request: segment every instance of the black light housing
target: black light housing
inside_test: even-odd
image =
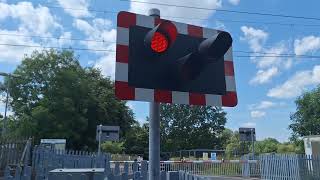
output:
[[[178,79],[182,80],[184,83],[184,81],[188,81],[196,79],[206,66],[209,63],[211,63],[223,58],[224,54],[228,51],[232,44],[232,39],[231,35],[227,32],[219,32],[219,33],[212,37],[205,40],[200,43],[198,48],[197,51],[191,53],[183,57],[178,60],[178,69],[179,74],[178,75]]]

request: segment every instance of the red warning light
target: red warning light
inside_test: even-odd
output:
[[[168,40],[166,36],[158,32],[155,32],[153,38],[152,36],[151,45],[152,50],[153,50],[158,53],[161,53],[167,50],[169,45],[169,44]]]

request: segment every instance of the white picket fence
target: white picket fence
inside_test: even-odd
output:
[[[260,176],[260,167],[257,160],[210,160],[206,161],[160,161],[160,170],[165,172],[174,171],[182,171],[191,173],[196,175],[211,176],[222,176],[245,177],[256,177]],[[116,167],[115,164],[120,164],[120,172],[124,172],[123,168],[126,163],[131,167],[134,161],[111,161],[111,167]],[[128,168],[131,169],[133,168]]]
[[[35,147],[32,156],[32,163],[28,165],[28,160],[24,159],[24,166],[7,166],[5,173],[5,180],[12,180],[16,179],[23,180],[31,180],[31,177],[35,177],[35,180],[78,179],[102,180],[107,177],[110,180],[126,180],[130,179],[139,180],[147,180],[148,176],[148,161],[139,162],[133,161],[111,161],[110,154],[99,154],[80,151],[53,151]],[[255,160],[225,160],[203,161],[160,161],[161,169],[161,180],[177,180],[174,178],[179,178],[179,180],[190,180],[187,178],[200,179],[210,176],[243,177],[255,177],[268,180],[316,180],[320,179],[320,160],[319,156],[315,156],[276,154],[261,155]],[[29,154],[28,148],[24,149],[23,154]]]
[[[96,153],[92,153],[79,151],[54,151],[43,148],[39,148],[35,147],[33,152],[32,161],[32,167],[30,167],[26,164],[22,167],[13,168],[7,167],[5,174],[5,180],[11,180],[15,179],[24,180],[29,180],[33,175],[36,180],[77,179],[87,179],[102,180],[107,177],[110,180],[126,180],[130,179],[141,180],[147,180],[148,176],[148,162],[146,161],[139,162],[133,161],[110,161],[111,158],[109,154],[105,154],[97,155]],[[249,177],[251,174],[252,166],[257,167],[257,161],[239,160],[227,160],[225,161],[218,160],[214,161],[161,161],[161,171],[160,173],[163,180],[167,180],[170,176],[177,178],[177,172],[183,172],[188,173],[188,177],[194,176],[199,178],[203,176],[230,176]]]
[[[320,180],[320,160],[319,156],[298,155],[294,154],[269,154],[267,155],[261,155],[260,160],[261,178],[271,180]]]

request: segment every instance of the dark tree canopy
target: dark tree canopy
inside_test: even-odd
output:
[[[221,108],[213,107],[190,106],[188,105],[161,105],[161,134],[162,148],[164,151],[168,151],[172,152],[183,149],[192,149],[201,148],[218,149],[222,148],[221,134],[224,129],[224,126],[226,122],[225,112],[223,112]]]
[[[144,155],[146,158],[148,153],[148,152],[149,128],[147,123],[142,125],[141,127],[139,123],[135,123],[132,127],[128,132],[125,138],[125,142],[124,146],[125,146],[126,153],[131,154],[135,154]]]
[[[26,57],[13,73],[21,76],[11,81],[10,90],[11,97],[10,104],[18,122],[15,133],[24,136],[31,136],[35,137],[36,143],[41,138],[66,138],[68,147],[78,149],[92,149],[96,147],[96,139],[95,141],[96,127],[98,124],[109,125],[119,125],[121,128],[121,135],[124,136],[134,122],[132,111],[125,105],[125,102],[118,101],[114,96],[113,83],[110,79],[102,76],[99,70],[92,68],[83,68],[74,56],[73,52],[67,51],[58,52],[53,50],[48,51],[34,52],[30,57]]]
[[[291,115],[291,118],[292,122],[289,127],[293,132],[293,136],[298,137],[300,137],[310,135],[319,135],[320,133],[320,87],[317,88],[309,92],[307,92],[301,96],[295,101],[297,108],[296,112],[295,113]]]

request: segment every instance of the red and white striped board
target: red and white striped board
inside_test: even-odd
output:
[[[129,46],[129,30],[130,26],[139,26],[153,28],[161,22],[161,19],[149,16],[141,15],[123,11],[118,13],[117,22],[117,36],[116,59],[115,89],[116,97],[122,100],[131,100],[153,102],[164,103],[183,104],[196,105],[219,106],[233,107],[237,105],[237,98],[233,59],[232,46],[224,56],[225,79],[227,92],[226,95],[202,94],[187,92],[172,91],[156,89],[148,89],[129,86],[128,81]],[[211,37],[220,31],[216,30],[172,21],[175,25],[178,31],[178,33],[197,37],[206,38]]]

